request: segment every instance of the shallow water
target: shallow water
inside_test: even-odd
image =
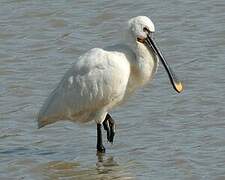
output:
[[[225,123],[224,119],[225,95],[225,63],[224,59],[225,55],[225,28],[224,11],[225,1],[207,1],[197,2],[192,0],[180,1],[147,0],[135,1],[77,1],[9,0],[0,0],[0,179],[165,179],[207,179],[220,180],[225,179]],[[164,70],[161,66],[152,84],[139,91],[123,106],[111,112],[117,124],[117,132],[114,146],[106,143],[107,153],[103,156],[96,156],[95,152],[96,132],[95,124],[79,125],[64,121],[42,129],[37,129],[35,118],[44,100],[76,58],[87,50],[93,47],[102,47],[114,44],[120,40],[120,30],[123,26],[123,22],[136,15],[147,15],[152,19],[156,27],[155,37],[165,56],[179,76],[185,82],[185,91],[178,96],[171,86]]]

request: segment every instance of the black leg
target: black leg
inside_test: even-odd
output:
[[[113,143],[115,132],[115,122],[111,117],[109,114],[108,123],[109,121],[110,131],[109,142]]]
[[[109,122],[107,118],[108,114],[107,115],[104,121],[103,120],[103,125],[104,129],[107,133],[107,139],[109,142],[110,138],[110,129]]]
[[[107,132],[107,138],[110,143],[113,143],[113,141],[115,133],[115,122],[109,114],[108,113],[104,121],[103,122],[103,126],[104,128]]]
[[[97,151],[101,153],[105,153],[105,149],[102,142],[102,135],[101,128],[101,124],[97,124]]]

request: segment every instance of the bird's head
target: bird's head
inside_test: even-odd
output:
[[[144,41],[147,37],[148,35],[152,35],[155,31],[155,27],[153,23],[148,17],[144,16],[138,16],[133,18],[128,21],[128,28],[132,36],[137,42],[144,43]]]
[[[143,45],[152,53],[156,56],[158,56],[165,68],[168,74],[170,80],[175,90],[179,93],[183,90],[183,86],[181,82],[177,79],[174,73],[171,69],[167,62],[163,56],[160,50],[157,46],[153,38],[153,34],[155,31],[155,27],[153,23],[148,17],[144,16],[140,16],[132,18],[128,22],[128,31],[129,37],[128,39],[130,40],[131,46],[138,45]]]

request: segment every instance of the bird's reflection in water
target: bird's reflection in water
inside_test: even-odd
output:
[[[106,157],[104,157],[105,155],[101,153],[97,153],[97,158],[98,160],[96,164],[96,168],[99,174],[107,174],[113,171],[113,169],[117,168],[118,167],[120,166],[118,164],[115,160],[114,162],[114,158],[112,156]]]
[[[35,176],[44,177],[41,179],[68,179],[91,180],[100,179],[104,180],[113,179],[117,179],[126,180],[135,179],[128,171],[126,165],[120,165],[116,162],[112,156],[106,157],[106,155],[102,154],[97,154],[97,159],[96,166],[89,165],[85,165],[89,167],[85,167],[82,163],[75,162],[57,161],[53,161],[43,164],[40,165],[33,171]]]

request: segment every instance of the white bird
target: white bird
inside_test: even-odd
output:
[[[66,73],[57,87],[46,100],[39,113],[38,120],[38,124],[39,128],[57,121],[64,120],[69,120],[73,122],[87,122],[93,120],[97,123],[97,151],[104,153],[105,149],[102,142],[102,136],[101,129],[102,123],[107,133],[107,140],[112,143],[115,132],[115,125],[114,121],[108,113],[111,109],[120,104],[132,94],[137,88],[141,87],[151,80],[156,72],[158,65],[158,59],[160,59],[168,74],[171,82],[174,88],[177,92],[181,92],[183,89],[182,83],[177,79],[165,60],[152,37],[155,30],[153,22],[147,16],[139,16],[131,19],[125,24],[126,28],[124,42],[124,44],[120,44],[102,49],[96,48],[90,50],[80,57],[78,59]]]

